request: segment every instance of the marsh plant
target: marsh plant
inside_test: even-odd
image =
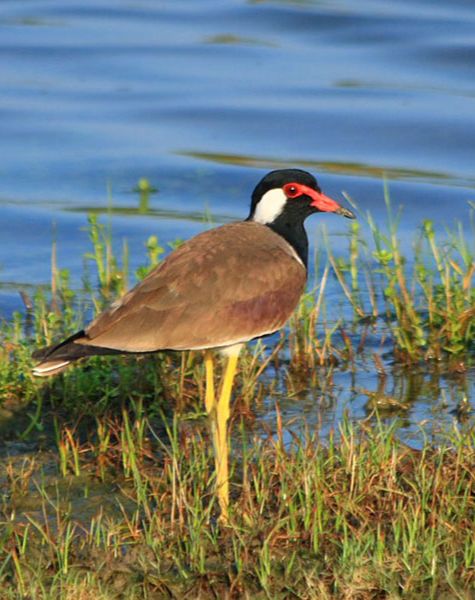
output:
[[[410,256],[404,256],[398,237],[398,219],[386,195],[388,219],[382,227],[368,214],[351,226],[345,258],[333,254],[330,239],[316,257],[309,288],[287,329],[279,336],[249,345],[240,368],[233,415],[234,445],[231,479],[232,508],[228,526],[218,524],[213,482],[213,462],[203,405],[205,376],[201,353],[161,353],[140,357],[96,357],[53,379],[37,381],[31,377],[31,351],[75,331],[159,263],[170,249],[152,235],[145,243],[145,263],[131,275],[127,243],[116,246],[110,224],[90,215],[87,226],[91,249],[85,256],[81,285],[73,285],[53,244],[51,285],[39,287],[31,298],[24,293],[25,310],[0,326],[0,389],[3,438],[16,451],[1,461],[0,587],[3,598],[156,598],[160,597],[299,598],[466,598],[475,585],[475,453],[468,380],[475,343],[473,216],[470,212],[471,236],[460,226],[440,234],[429,220],[420,225]],[[297,435],[290,423],[283,423],[279,399],[311,394],[316,405],[335,402],[335,375],[345,371],[352,383],[361,364],[378,373],[378,390],[368,392],[367,418],[356,425],[347,417],[322,439],[317,425],[306,422]],[[456,379],[462,392],[453,424],[413,451],[398,438],[398,416],[406,414],[417,388],[432,387],[439,374]],[[398,398],[387,393],[385,385],[391,368],[414,374]],[[272,406],[272,418],[264,428],[255,426],[255,406]],[[417,373],[430,372],[430,382]]]

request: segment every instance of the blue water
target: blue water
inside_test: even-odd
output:
[[[58,266],[71,269],[75,285],[79,286],[84,254],[89,248],[84,226],[89,209],[106,210],[112,199],[112,225],[115,238],[129,240],[132,268],[143,261],[145,239],[156,233],[162,242],[188,237],[207,226],[199,216],[210,210],[217,222],[246,217],[250,192],[266,169],[289,165],[303,166],[316,173],[325,192],[337,198],[346,190],[364,211],[371,209],[377,220],[384,220],[383,177],[388,179],[393,204],[404,204],[400,237],[409,255],[415,229],[424,218],[432,218],[440,229],[458,219],[467,222],[468,202],[475,200],[475,3],[465,0],[440,3],[427,0],[400,1],[374,0],[281,1],[205,0],[81,0],[2,0],[0,14],[0,314],[8,319],[12,311],[23,309],[17,290],[49,282],[53,226],[58,244]],[[140,177],[147,177],[160,191],[151,197],[150,214],[139,214],[135,187]],[[347,220],[321,216],[331,233],[346,232]],[[317,221],[317,216],[308,224],[314,244]],[[342,238],[334,236],[334,244],[343,250]]]

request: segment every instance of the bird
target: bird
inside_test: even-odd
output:
[[[166,351],[203,351],[205,370],[205,408],[208,416],[215,460],[215,485],[221,520],[227,522],[229,517],[228,426],[232,389],[241,349],[246,342],[273,334],[284,326],[298,304],[306,285],[308,266],[308,239],[304,225],[306,218],[318,212],[334,213],[351,219],[355,217],[354,213],[323,193],[315,177],[306,171],[294,168],[271,171],[260,180],[252,193],[249,214],[245,220],[229,223],[201,232],[175,249],[138,284],[96,317],[87,327],[55,345],[35,351],[32,357],[38,361],[32,371],[35,376],[44,377],[58,374],[77,360],[96,355]],[[227,358],[219,394],[215,390],[215,354],[217,350]]]

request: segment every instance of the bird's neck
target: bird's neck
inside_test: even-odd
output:
[[[283,213],[272,222],[267,225],[274,231],[283,237],[294,249],[306,268],[308,263],[308,239],[303,220],[296,220]]]

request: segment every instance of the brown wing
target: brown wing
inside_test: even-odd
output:
[[[293,249],[284,239],[266,226],[251,222],[241,222],[222,226],[195,236],[172,253],[138,285],[96,318],[86,330],[86,335],[78,343],[133,352],[142,352],[166,349],[184,350],[225,346],[254,338],[277,330],[282,327],[296,306],[305,286],[306,270]]]

